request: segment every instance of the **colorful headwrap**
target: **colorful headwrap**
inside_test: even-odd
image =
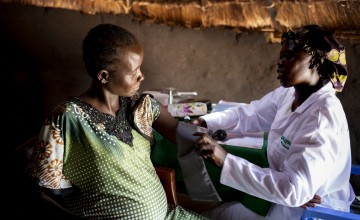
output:
[[[282,43],[286,40],[294,40],[297,46],[301,47],[305,51],[312,56],[312,64],[317,68],[319,73],[321,77],[329,77],[333,85],[337,92],[341,92],[343,88],[347,78],[347,71],[345,51],[345,47],[328,31],[317,25],[308,25],[292,31],[285,32],[282,36]]]

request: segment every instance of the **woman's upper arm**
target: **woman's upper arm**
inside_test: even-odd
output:
[[[166,107],[161,105],[160,108],[160,113],[158,117],[154,122],[152,127],[164,137],[170,141],[174,143],[176,143],[176,133],[177,121],[168,111]]]

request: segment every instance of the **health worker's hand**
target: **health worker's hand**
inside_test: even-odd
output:
[[[224,149],[213,139],[208,134],[200,133],[195,133],[194,135],[199,137],[196,142],[195,145],[196,148],[204,159],[212,159],[215,164],[220,167],[222,167],[225,159],[228,153],[225,149]]]
[[[299,206],[305,209],[307,209],[307,207],[316,207],[316,204],[321,204],[321,197],[317,195],[314,195],[314,196],[311,200],[304,204],[305,205]]]

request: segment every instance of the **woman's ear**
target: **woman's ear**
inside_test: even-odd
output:
[[[108,80],[109,72],[106,70],[101,70],[97,73],[97,77],[100,82],[104,84],[108,82]]]

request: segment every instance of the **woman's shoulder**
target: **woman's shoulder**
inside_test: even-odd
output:
[[[337,97],[334,88],[331,86],[333,85],[326,85],[322,88],[317,92],[316,92],[312,98],[314,103],[315,103],[321,108],[324,110],[333,111],[343,111],[343,107],[341,102],[339,98]]]
[[[324,118],[327,118],[332,121],[337,121],[337,123],[340,123],[344,121],[347,121],[346,115],[342,104],[340,100],[334,95],[326,95],[326,96],[319,98],[318,102],[317,103],[319,111],[319,113],[322,117],[324,121]]]
[[[139,101],[145,100],[157,103],[158,103],[160,102],[156,100],[153,95],[149,93],[144,92],[142,93],[137,93],[133,96],[130,98],[133,104],[134,103],[135,103]]]
[[[141,108],[147,108],[148,110],[151,109],[154,111],[160,111],[160,102],[153,97],[154,96],[148,93],[137,93],[137,94],[131,97],[131,105],[133,110],[135,110]]]
[[[144,93],[142,94],[138,94],[134,97],[130,98],[132,99],[132,119],[135,126],[142,135],[149,140],[153,144],[152,125],[155,120],[159,117],[160,113],[160,103],[149,94]]]
[[[53,108],[49,115],[48,119],[60,118],[65,117],[73,117],[73,116],[75,112],[79,112],[83,111],[79,107],[76,102],[76,98],[75,97],[71,97],[67,99],[66,100],[59,103]]]
[[[339,125],[342,125],[347,126],[347,118],[343,106],[341,102],[335,94],[336,93],[323,91],[315,94],[311,99],[309,103],[309,107],[308,107],[310,111],[305,111],[312,113],[307,115],[311,117],[312,116],[317,119],[312,119],[318,122],[320,126],[333,127],[329,125],[338,125],[337,127],[343,127]]]

